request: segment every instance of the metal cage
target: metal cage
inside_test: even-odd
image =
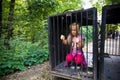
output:
[[[49,35],[49,44],[50,66],[51,67],[50,72],[51,76],[51,80],[53,80],[53,77],[61,77],[62,79],[75,80],[79,79],[82,80],[97,80],[98,76],[98,57],[98,39],[97,16],[97,9],[95,8],[92,8],[83,10],[85,9],[69,12],[67,13],[59,14],[52,16],[51,15],[48,19]],[[84,53],[87,63],[90,63],[85,70],[85,72],[83,69],[77,70],[73,70],[68,67],[64,67],[65,59],[65,58],[68,52],[69,54],[70,49],[68,45],[63,45],[61,40],[60,39],[60,35],[63,34],[66,36],[70,33],[69,25],[74,22],[80,23],[81,28],[80,32],[84,34],[85,38],[85,42]]]
[[[120,4],[115,4],[117,5],[108,5],[103,7],[102,10],[102,18],[101,33],[101,40],[100,55],[101,53],[100,58],[100,80],[120,80],[120,65],[119,67],[120,59],[120,31],[118,30],[117,29],[118,26],[120,26],[119,23],[120,25]]]

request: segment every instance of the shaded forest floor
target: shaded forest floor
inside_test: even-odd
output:
[[[49,61],[47,61],[41,64],[35,65],[28,68],[28,70],[24,71],[19,71],[12,74],[10,74],[1,78],[0,80],[49,80],[50,77],[49,72],[50,71],[49,68]]]

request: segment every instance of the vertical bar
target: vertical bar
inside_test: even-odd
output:
[[[109,54],[112,54],[112,35],[111,33],[110,45]],[[112,28],[112,25],[110,23],[110,28]]]
[[[100,80],[104,80],[104,45],[105,41],[104,43],[105,39],[105,32],[106,18],[106,7],[103,7],[102,10],[102,22],[101,31],[102,31],[101,35],[101,39],[100,52],[100,78],[99,76]]]
[[[106,36],[105,47],[105,53],[108,53],[110,46],[108,46],[109,42],[110,42],[108,38]],[[105,27],[106,31],[106,32],[110,29],[108,29],[109,25],[108,24],[106,28]],[[106,33],[106,34],[107,34],[108,33]]]
[[[0,0],[0,38],[1,40],[2,28],[2,0]]]
[[[66,38],[67,40],[68,34],[68,29],[69,31],[68,26],[67,20],[68,22],[67,18],[68,20],[67,16],[68,17],[67,13],[65,16],[66,18],[65,23],[66,21],[66,25],[65,28],[66,26],[66,31],[65,35],[67,36]],[[66,54],[70,53],[68,51],[69,47],[68,46],[68,42],[66,48],[67,49]]]
[[[113,39],[112,44],[113,47],[112,48],[112,55],[114,55],[114,49],[115,45],[114,47],[115,41],[115,32],[113,33],[114,35],[112,41]]]
[[[72,14],[71,12],[70,20],[70,24],[72,24],[73,20],[72,18]]]
[[[83,20],[82,22],[83,18],[82,20],[83,15],[82,17],[83,10],[81,10],[80,15],[80,34],[82,34],[82,26]],[[83,66],[81,66],[81,73],[83,70]],[[82,36],[81,35],[81,37],[82,37]],[[82,44],[82,43],[81,42],[81,44]]]
[[[77,17],[76,13],[77,15],[76,11],[74,15],[73,13],[73,18],[75,14],[75,19],[76,27],[76,31],[78,31],[77,28]],[[77,44],[76,47],[76,54],[78,54],[77,48]],[[75,66],[77,67],[77,63]],[[77,36],[78,38],[78,35]],[[77,69],[76,68],[76,70],[77,70]]]
[[[117,38],[116,40],[115,46],[116,44],[115,48],[116,46],[115,50],[116,56],[118,52],[118,48],[117,50],[118,46],[118,43],[119,45]],[[117,35],[115,36],[117,37]]]
[[[77,18],[78,20],[77,16],[77,12],[76,11],[75,16],[76,19],[75,20],[77,24]]]
[[[52,63],[51,60],[52,62],[51,57],[52,57],[51,52],[51,27],[50,29],[51,25],[50,27],[51,23],[51,20],[49,16],[48,21],[48,38],[49,48],[49,52],[50,56],[49,57],[50,61],[49,62],[50,66],[50,70],[52,70]]]
[[[58,57],[58,65],[60,62],[60,56],[61,58],[60,53],[60,47],[59,42],[60,44],[60,40],[59,35],[60,37],[59,28],[60,28],[59,25],[59,16],[57,16],[57,47],[58,53],[57,51]]]
[[[115,52],[116,50],[116,55],[118,55],[118,46],[119,48],[118,44],[119,46],[118,39],[118,30],[116,33],[116,41],[115,46],[116,44]],[[118,24],[117,25],[118,27]]]
[[[55,59],[56,61],[55,68],[58,64],[58,41],[57,37],[58,39],[57,29],[58,31],[57,26],[57,15],[55,15],[54,20],[54,36],[55,40],[54,38],[55,42],[54,48],[55,50]]]
[[[111,45],[112,41],[111,38],[110,38],[107,46],[105,47],[108,47],[108,54],[113,53],[109,50],[111,50],[112,43]],[[109,24],[105,24],[109,26],[107,27],[110,27],[111,29],[111,25]],[[108,45],[109,45],[110,46],[108,46]]]
[[[97,32],[98,34],[97,21],[97,9],[95,8],[93,8],[93,61],[94,75],[94,80],[95,80],[99,79],[97,77],[99,73],[98,72],[98,65],[97,67],[98,59],[98,37]]]
[[[115,45],[114,51],[114,55],[117,55],[117,43],[116,34],[116,30],[115,33],[115,40],[114,38],[115,42],[114,47]]]
[[[118,32],[118,40],[117,38],[118,42],[118,46],[117,51],[118,53],[116,54],[120,55],[120,32]]]
[[[119,55],[119,51],[120,47],[119,49],[120,44],[119,39],[120,39],[119,36],[119,30],[118,32],[117,35],[118,33],[117,39],[117,43],[118,41],[117,46],[117,55]]]
[[[53,50],[55,64],[54,66],[56,66],[56,37],[55,33],[56,35],[55,30],[55,15],[53,18],[53,42],[54,52]]]
[[[107,50],[108,54],[110,54],[112,53],[111,49],[112,51],[112,38],[110,37],[108,44],[106,47],[108,47],[108,51]],[[107,26],[111,28],[111,24],[107,24],[105,25],[109,25]],[[110,46],[108,46],[108,45],[109,45]]]
[[[63,21],[64,17],[62,15],[61,17],[61,32],[63,35],[64,30],[63,32]],[[61,57],[62,55],[62,60],[64,60],[64,56],[63,47],[63,42],[62,45],[62,53]]]
[[[116,36],[116,32],[115,30],[115,34],[114,45],[114,54],[115,56],[117,51],[116,48],[117,48],[116,45],[117,47],[116,42],[117,44]]]
[[[112,53],[111,52],[110,49],[111,51],[111,38],[110,38],[108,43],[109,47],[107,46],[105,47],[108,47],[108,54]],[[110,27],[111,30],[111,26],[109,25],[107,26]]]
[[[53,43],[52,39],[53,41],[53,28],[52,30],[53,26],[52,28],[53,24],[52,23],[53,17],[49,17],[48,20],[48,36],[49,40],[48,38],[49,42],[48,40],[49,44],[49,51],[50,57],[49,55],[50,61],[50,69],[52,70],[54,66],[55,63],[52,59],[54,58],[53,49],[54,51]]]
[[[85,45],[87,45],[86,49],[87,47],[86,51],[86,55],[87,63],[88,64],[88,43],[89,45],[88,40],[88,22],[89,16],[88,15],[88,11],[86,11],[86,26],[87,30],[86,28],[87,32],[86,35],[87,39],[86,37],[87,41],[86,40],[87,44]],[[87,67],[87,76],[88,74],[88,66]]]
[[[118,51],[118,55],[120,55],[120,33],[119,31],[118,41],[119,39],[118,44],[119,42],[118,47],[119,45]]]
[[[80,31],[82,35],[82,28],[83,18],[82,20],[83,16],[82,17],[83,13],[82,15],[83,11],[82,9],[81,12],[81,20],[80,21],[81,27]]]
[[[72,14],[71,12],[70,15],[70,23],[69,27],[71,25],[73,21]],[[71,42],[70,46],[70,51],[71,53],[71,48],[72,44],[73,43]],[[70,35],[72,34],[70,29]],[[72,36],[71,36],[71,40],[72,41]]]

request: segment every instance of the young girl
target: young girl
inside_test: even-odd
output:
[[[82,48],[84,47],[84,38],[80,33],[79,35],[79,31],[80,29],[79,24],[75,23],[72,23],[70,26],[70,30],[71,32],[68,36],[66,40],[64,35],[61,35],[60,38],[62,40],[63,44],[67,45],[67,44],[71,46],[70,52],[71,53],[67,54],[66,59],[66,66],[70,66],[72,64],[70,63],[75,63],[76,65],[80,65],[84,67],[88,66],[87,65],[86,61],[85,60]],[[73,67],[73,64],[72,65]]]

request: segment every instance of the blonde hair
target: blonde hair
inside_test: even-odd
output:
[[[78,23],[75,22],[71,24],[70,25],[69,27],[71,32],[72,28],[73,27],[75,26],[77,31],[77,36],[79,34],[80,26]],[[73,37],[71,33],[70,33],[67,38],[67,41],[70,46],[72,39],[72,37]]]
[[[69,27],[70,27],[70,30],[72,29],[73,26],[76,26],[77,27],[77,30],[79,30],[80,29],[80,24],[76,23],[75,21],[74,23],[71,24],[70,25]],[[79,31],[78,31],[79,32]]]

